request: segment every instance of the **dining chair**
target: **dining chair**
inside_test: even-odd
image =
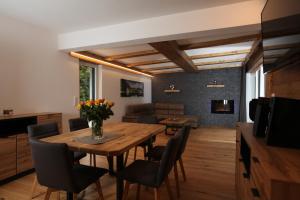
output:
[[[138,184],[137,195],[137,199],[139,199],[140,191],[140,186],[143,185],[147,187],[151,187],[154,188],[155,200],[158,200],[160,197],[160,188],[163,182],[166,184],[170,199],[173,199],[169,181],[168,175],[172,168],[175,162],[179,146],[183,136],[177,133],[174,137],[170,138],[163,153],[162,157],[161,162],[157,162],[146,160],[137,160],[135,161],[119,173],[118,174],[119,178],[121,178],[126,181],[125,183],[125,187],[123,195],[123,200],[127,200],[130,184]]]
[[[88,121],[86,119],[80,118],[72,118],[74,119],[69,119],[69,128],[71,132],[83,129],[89,128]],[[90,166],[94,165],[95,168],[96,166],[96,155],[94,154],[90,154]],[[84,157],[86,156],[86,153],[80,152],[75,152],[74,155],[75,157],[77,153],[79,157],[80,155]]]
[[[96,185],[97,191],[100,198],[102,200],[104,199],[100,182],[99,178],[106,174],[108,170],[102,168],[98,168],[79,164],[74,164],[73,159],[71,155],[67,145],[63,143],[49,143],[38,140],[34,138],[30,138],[30,142],[31,148],[34,167],[36,171],[37,178],[37,182],[41,185],[47,187],[47,191],[45,196],[45,200],[49,200],[51,193],[53,192],[62,190],[74,194],[75,199],[80,192],[93,183],[97,184]]]
[[[89,128],[89,125],[87,120],[82,118],[74,118],[69,120],[69,127],[71,132],[83,129]],[[113,174],[113,157],[109,156],[107,156],[107,159],[110,171],[110,174]],[[96,167],[96,154],[89,154],[90,156],[90,166],[92,166]]]
[[[181,130],[177,133],[183,135],[183,138],[179,146],[179,148],[178,152],[176,156],[176,160],[174,164],[174,173],[176,184],[176,189],[178,198],[180,195],[180,190],[178,174],[178,161],[180,166],[184,181],[186,181],[186,175],[183,163],[182,156],[185,150],[186,146],[190,133],[191,126],[185,126],[184,128],[180,129]],[[148,152],[147,157],[150,159],[148,160],[156,161],[160,161],[165,150],[166,150],[166,146],[156,146]]]
[[[134,152],[134,160],[136,160],[138,147],[139,147],[143,148],[144,156],[144,158],[146,158],[147,150],[147,146],[149,151],[149,146],[153,147],[152,146],[156,139],[156,136],[154,136],[152,137],[146,141],[143,142],[136,146],[135,145]],[[157,124],[158,122],[158,120],[156,116],[148,115],[144,115],[146,116],[139,116],[137,123],[152,124]],[[129,151],[127,151],[125,155],[125,165],[124,163],[125,167],[128,159]]]

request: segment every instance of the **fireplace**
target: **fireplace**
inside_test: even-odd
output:
[[[224,114],[234,114],[234,100],[211,100],[211,113]]]

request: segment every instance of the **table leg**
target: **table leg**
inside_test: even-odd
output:
[[[122,179],[117,176],[116,193],[116,200],[121,200],[122,198],[123,192],[124,182],[123,184],[123,179]],[[117,172],[122,171],[120,170],[124,169],[124,158],[123,154],[117,156]]]
[[[73,193],[71,192],[67,192],[67,200],[73,200]]]
[[[114,165],[113,156],[107,156],[107,159],[109,167],[109,173],[110,175],[114,175]]]

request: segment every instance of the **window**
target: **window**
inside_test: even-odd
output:
[[[80,101],[85,101],[89,99],[95,99],[96,97],[96,66],[93,66],[93,64],[86,63],[81,61],[80,64],[80,69],[79,73],[80,79]]]

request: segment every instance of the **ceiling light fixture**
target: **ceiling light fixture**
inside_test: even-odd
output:
[[[95,58],[85,55],[75,52],[70,52],[70,55],[77,58],[94,63],[111,67],[122,70],[133,73],[137,74],[142,75],[153,78],[155,76],[153,76],[149,74],[138,71],[121,66],[113,63],[109,62],[96,58]]]

